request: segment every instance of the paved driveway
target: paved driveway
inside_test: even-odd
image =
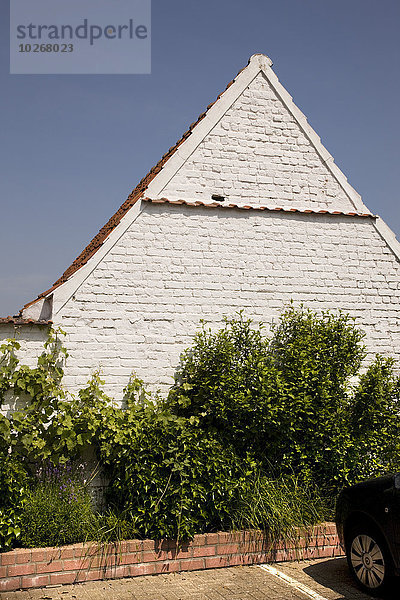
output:
[[[370,600],[370,597],[358,591],[353,584],[348,574],[345,559],[338,558],[275,564],[269,572],[259,566],[227,568],[176,574],[166,574],[100,582],[96,582],[26,591],[0,593],[0,600],[183,600],[310,600]],[[386,598],[393,600],[400,600],[400,589],[395,587]],[[275,568],[279,573],[274,573]]]

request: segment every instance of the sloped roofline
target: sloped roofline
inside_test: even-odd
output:
[[[100,249],[107,240],[107,245],[115,243],[120,236],[116,231],[119,226],[125,231],[130,218],[124,219],[125,227],[121,222],[130,210],[136,205],[133,217],[133,221],[140,212],[140,204],[146,193],[147,199],[156,199],[162,197],[162,191],[173,176],[233,103],[261,71],[275,92],[296,120],[301,128],[312,144],[326,166],[338,182],[353,205],[357,214],[373,216],[363,203],[360,196],[348,182],[346,177],[334,163],[332,155],[326,150],[317,134],[308,123],[306,117],[294,103],[290,95],[281,84],[271,68],[272,60],[262,53],[251,56],[247,64],[226,87],[213,103],[209,104],[207,108],[172,147],[164,154],[160,160],[137,185],[122,205],[59,278],[52,287],[38,295],[36,299],[26,304],[20,311],[21,316],[30,307],[42,299],[50,296],[54,290],[67,283]],[[393,251],[393,243],[389,243],[385,229],[380,228],[380,233]],[[396,240],[396,257],[400,256],[400,246]],[[76,288],[80,286],[81,281],[76,281]],[[395,235],[391,231],[390,242]]]
[[[189,127],[183,134],[176,144],[171,147],[140,181],[130,194],[123,204],[82,251],[74,261],[55,282],[49,289],[39,294],[37,298],[24,305],[20,312],[27,308],[42,298],[49,295],[58,287],[64,283],[78,270],[87,263],[90,258],[94,255],[115,228],[120,222],[122,218],[136,203],[143,195],[153,180],[160,172],[166,163],[189,137],[194,129],[205,117],[210,109],[222,96],[230,86],[234,83],[236,79],[246,68],[246,66],[238,72],[235,78],[228,83],[224,91],[219,94],[214,102],[210,103],[207,108]],[[251,57],[248,62],[250,65]]]
[[[205,114],[207,118],[198,122],[190,137],[170,158],[157,178],[150,182],[147,191],[147,196],[155,198],[160,196],[171,179],[188,159],[198,146],[211,131],[227,111],[242,93],[258,75],[262,73],[277,96],[295,120],[319,156],[322,162],[338,183],[354,207],[359,212],[369,212],[358,193],[348,182],[347,178],[334,162],[334,158],[323,145],[319,136],[309,124],[307,118],[295,104],[291,96],[282,85],[272,69],[272,61],[268,56],[261,54],[254,54],[249,60],[247,65],[226,88],[225,92],[218,97],[218,101],[210,105]]]

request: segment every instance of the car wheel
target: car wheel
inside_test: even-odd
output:
[[[373,531],[362,527],[358,527],[350,532],[347,542],[347,559],[350,570],[355,580],[361,588],[371,594],[377,594],[383,591],[386,586],[391,571],[390,560],[385,544],[380,535]]]

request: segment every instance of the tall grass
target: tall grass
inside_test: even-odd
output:
[[[261,473],[257,473],[246,481],[243,487],[242,494],[232,514],[232,529],[237,530],[249,530],[260,529],[268,533],[268,537],[272,542],[281,538],[295,540],[298,536],[298,528],[307,528],[331,518],[331,511],[328,500],[318,491],[314,485],[295,475],[280,477],[276,479],[269,478]]]

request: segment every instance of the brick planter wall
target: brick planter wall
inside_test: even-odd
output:
[[[343,554],[338,541],[335,525],[331,523],[325,523],[307,532],[299,532],[298,539],[292,543],[281,541],[270,544],[262,533],[257,531],[245,531],[230,533],[223,532],[198,535],[190,542],[182,544],[178,547],[175,541],[132,540],[100,547],[94,543],[78,544],[56,548],[28,549],[17,549],[0,555],[0,591],[10,591],[41,587],[49,585],[66,584],[110,578],[118,578],[181,571],[186,571],[271,562],[277,562],[300,559],[339,556]]]

